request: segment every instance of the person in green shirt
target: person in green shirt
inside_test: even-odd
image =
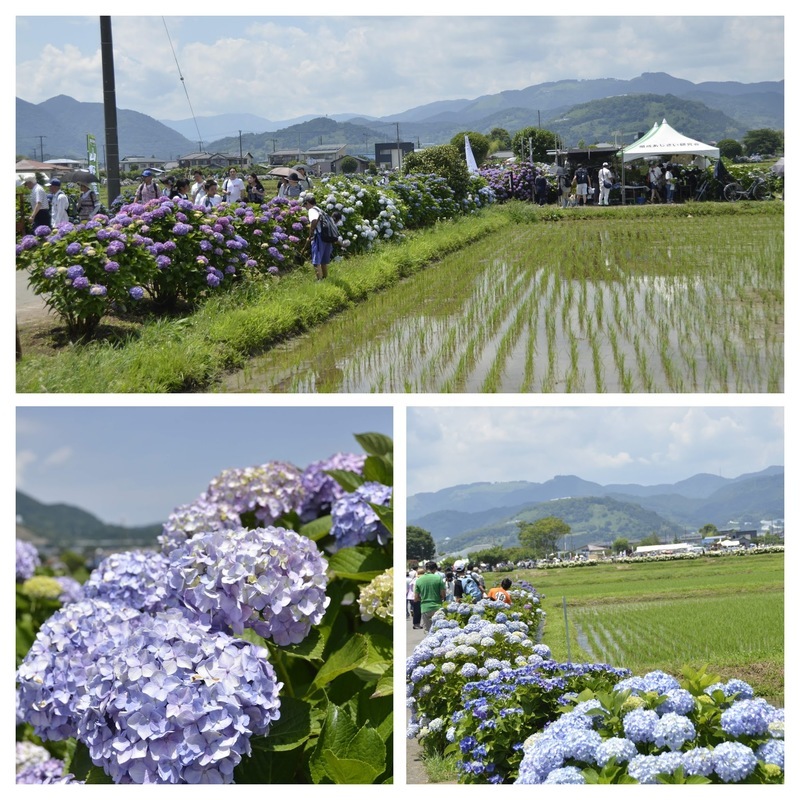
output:
[[[423,627],[426,632],[430,630],[434,613],[442,606],[445,600],[446,591],[445,584],[442,578],[437,572],[437,564],[433,561],[427,561],[425,574],[417,578],[415,588],[415,600],[420,603]]]

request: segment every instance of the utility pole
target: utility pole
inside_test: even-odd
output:
[[[117,123],[113,50],[111,26],[111,18],[100,16],[104,112],[106,139],[107,179],[108,201],[109,205],[120,195],[120,188],[118,130]]]
[[[239,130],[239,139],[240,161],[240,167],[243,163],[243,159],[242,140],[242,132],[243,131]]]
[[[44,163],[43,143],[43,139],[48,137],[41,135],[40,135],[35,138],[38,138],[40,142],[40,161]],[[34,152],[34,158],[35,156],[35,150]]]

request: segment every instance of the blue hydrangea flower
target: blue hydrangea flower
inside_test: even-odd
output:
[[[752,699],[754,696],[754,692],[751,686],[744,681],[737,679],[730,679],[726,684],[716,683],[711,685],[705,690],[709,695],[714,691],[719,690],[723,692],[726,697],[735,697],[740,700],[747,699]]]
[[[549,773],[563,765],[564,757],[561,742],[546,736],[541,736],[525,753],[520,763],[518,776],[515,783],[524,784],[542,784]]]
[[[783,740],[772,739],[762,744],[757,748],[756,753],[759,760],[769,764],[775,764],[784,770],[784,757],[785,749]]]
[[[199,615],[200,619],[215,628],[240,633],[247,627],[281,645],[300,643],[312,627],[320,622],[330,601],[325,592],[327,584],[327,563],[311,540],[292,531],[269,527],[251,530],[241,529],[199,534],[171,553],[167,583],[185,605]]]
[[[550,772],[547,777],[543,782],[545,784],[585,784],[586,782],[582,773],[576,766],[567,766],[558,768]]]
[[[392,495],[392,488],[376,482],[367,482],[358,487],[355,492],[346,494],[334,503],[331,510],[332,521],[331,534],[336,539],[335,548],[339,549],[377,540],[379,544],[386,544],[390,537],[389,531],[381,522],[378,516],[369,504],[388,505]]]
[[[712,751],[705,747],[697,747],[682,753],[683,770],[686,775],[698,775],[706,777],[710,775],[713,771]]]
[[[16,771],[17,773],[26,768],[31,767],[44,762],[51,758],[50,753],[42,746],[29,741],[18,741],[16,744]]]
[[[661,748],[666,747],[672,751],[680,750],[686,742],[693,740],[696,734],[695,727],[690,719],[682,715],[672,712],[668,712],[661,717],[656,724],[653,731],[655,745]]]
[[[628,765],[628,774],[635,779],[641,784],[653,784],[657,783],[656,777],[660,771],[660,764],[657,756],[653,755],[638,755],[631,759]]]
[[[601,742],[597,747],[595,751],[595,761],[597,765],[602,767],[613,758],[620,764],[628,762],[638,754],[635,744],[626,738],[616,737],[612,737]]]
[[[301,476],[301,480],[304,491],[300,504],[297,510],[302,521],[307,522],[330,513],[333,504],[347,493],[334,478],[326,474],[326,470],[340,470],[362,474],[366,456],[362,454],[338,453],[327,459],[313,462],[306,467]]]
[[[743,736],[759,736],[768,732],[771,706],[762,699],[736,700],[732,705],[721,713],[720,723],[723,730],[731,736],[737,738]]]
[[[166,581],[167,570],[169,565],[168,559],[160,552],[136,550],[112,554],[102,561],[90,575],[84,586],[84,597],[89,598],[96,598],[118,603],[143,611],[159,611],[174,605],[175,601]]]
[[[655,737],[655,728],[659,721],[658,714],[652,710],[637,708],[627,713],[623,719],[623,727],[626,737],[632,741],[637,743],[642,742],[653,742]]]
[[[714,771],[724,783],[740,782],[749,776],[758,763],[758,759],[751,748],[739,742],[723,742],[715,747],[712,753],[712,760]]]
[[[666,694],[668,698],[656,708],[657,712],[662,715],[672,712],[686,716],[690,714],[695,708],[695,698],[689,691],[682,688],[669,690]]]
[[[101,655],[88,681],[77,737],[88,746],[91,759],[118,783],[233,783],[233,768],[251,751],[250,736],[264,736],[280,714],[278,694],[282,684],[277,683],[265,649],[189,622],[180,611],[174,610],[153,616],[146,615],[130,637]]]
[[[16,581],[24,581],[30,579],[34,574],[35,570],[41,563],[38,551],[35,546],[30,543],[16,538]]]
[[[205,495],[205,499],[209,502],[227,506],[240,515],[250,511],[254,512],[257,520],[264,525],[272,525],[276,520],[297,508],[301,504],[304,494],[300,470],[289,462],[272,461],[262,465],[244,468],[237,468],[225,470],[212,480]]]

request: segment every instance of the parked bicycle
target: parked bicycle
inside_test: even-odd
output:
[[[766,180],[760,176],[756,176],[750,186],[746,189],[739,183],[734,181],[724,186],[723,195],[726,200],[733,202],[741,199],[758,200],[763,200],[770,199],[771,195],[768,188]]]

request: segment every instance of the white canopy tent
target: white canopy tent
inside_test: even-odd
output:
[[[680,155],[694,155],[717,159],[720,154],[719,148],[703,143],[679,133],[667,123],[665,118],[660,124],[656,123],[646,134],[636,141],[625,147],[618,153],[625,163],[641,158]]]
[[[704,143],[681,134],[673,128],[663,119],[661,123],[654,123],[653,127],[646,134],[636,141],[618,151],[617,155],[622,158],[622,183],[625,184],[625,164],[638,159],[649,158],[655,159],[664,158],[680,155],[690,155],[716,159],[720,157],[719,148]],[[623,190],[623,205],[625,200]]]

